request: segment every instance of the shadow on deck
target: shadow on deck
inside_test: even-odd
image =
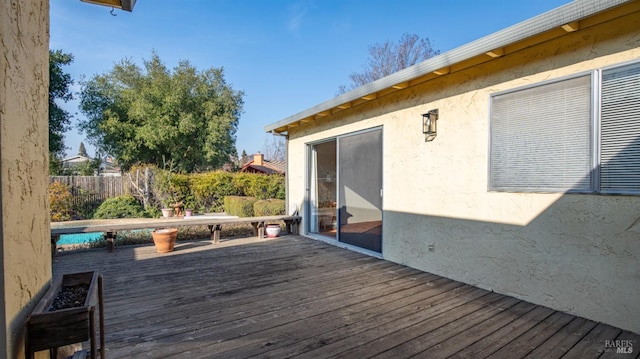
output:
[[[286,236],[275,239],[259,240],[252,238],[228,240],[214,246],[210,241],[178,242],[174,253],[156,254],[153,245],[118,247],[113,254],[102,249],[64,253],[55,259],[53,267],[54,275],[91,270],[104,274],[105,286],[106,349],[108,358],[284,358],[288,357],[317,358],[335,357],[352,358],[464,357],[475,358],[638,358],[640,336],[622,330],[470,286],[444,278],[298,236]],[[605,347],[605,341],[632,339],[633,354],[619,354]]]

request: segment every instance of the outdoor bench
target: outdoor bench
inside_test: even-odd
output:
[[[294,215],[263,216],[255,217],[222,217],[202,215],[196,216],[163,218],[109,219],[87,220],[56,222],[51,223],[51,240],[53,256],[57,251],[57,242],[62,234],[94,233],[102,232],[106,238],[109,252],[112,252],[115,246],[115,239],[118,231],[129,230],[150,229],[174,227],[201,226],[205,225],[209,228],[211,240],[215,243],[219,243],[222,225],[227,224],[249,223],[253,225],[255,233],[260,239],[264,239],[264,231],[266,222],[284,221],[287,233],[298,234],[298,226],[302,217]]]

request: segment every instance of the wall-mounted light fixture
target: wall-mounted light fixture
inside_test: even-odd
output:
[[[438,109],[434,109],[422,115],[423,125],[423,132],[425,135],[425,142],[433,141],[437,134]]]
[[[111,7],[121,9],[127,11],[132,12],[133,8],[135,4],[136,0],[81,0],[81,1],[89,3]]]

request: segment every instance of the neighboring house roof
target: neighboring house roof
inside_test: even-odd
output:
[[[249,162],[242,166],[241,172],[255,172],[267,174],[284,174],[286,166],[284,161],[277,161],[265,160],[263,154],[258,153],[253,155],[253,160]]]
[[[81,155],[75,155],[63,159],[62,161],[63,165],[71,165],[78,164],[92,160],[91,159],[91,158]]]
[[[121,172],[121,168],[115,164],[112,158],[108,157],[101,163],[101,169],[100,173],[103,175],[109,174],[110,175],[119,175]]]
[[[112,158],[108,157],[103,162],[102,160],[100,173],[110,175],[116,175],[121,173],[121,168],[114,163]],[[92,158],[78,154],[78,155],[71,156],[63,159],[62,161],[63,167],[68,167],[74,166],[93,160]]]
[[[265,131],[273,133],[287,134],[290,128],[296,127],[335,113],[428,81],[450,73],[459,71],[558,37],[564,34],[594,25],[620,15],[610,12],[600,18],[583,23],[579,21],[604,11],[626,3],[631,3],[635,0],[575,0],[565,5],[532,18],[439,55],[348,92],[296,114],[266,126]]]

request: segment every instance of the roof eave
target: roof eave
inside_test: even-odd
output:
[[[606,10],[635,0],[576,0],[567,4],[519,23],[459,47],[375,81],[350,91],[298,113],[266,126],[264,131],[274,133],[286,133],[288,128],[301,120],[320,117],[330,114],[337,108],[349,108],[354,101],[375,98],[374,94],[389,88],[405,88],[405,84],[417,78],[433,73],[446,73],[451,66],[479,55],[485,54],[489,55],[511,44],[522,41],[556,28],[562,27]]]

